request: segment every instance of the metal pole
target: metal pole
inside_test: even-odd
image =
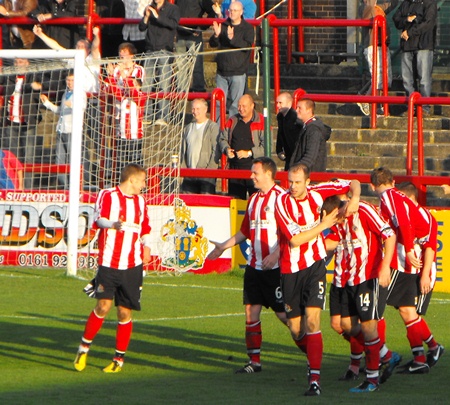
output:
[[[261,46],[263,66],[263,104],[264,126],[264,144],[265,156],[270,157],[271,155],[271,130],[270,113],[271,109],[270,94],[270,52],[269,23],[268,19],[263,19],[262,24],[262,46]]]

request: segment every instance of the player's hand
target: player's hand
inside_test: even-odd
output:
[[[220,257],[225,249],[223,248],[223,244],[218,242],[212,241],[210,241],[215,247],[208,255],[206,259],[213,260],[215,260]]]
[[[419,269],[422,267],[422,263],[420,259],[416,257],[414,251],[410,251],[406,253],[406,261],[412,266],[418,269]]]
[[[421,275],[419,285],[421,294],[428,294],[431,290],[431,282],[430,278],[428,274],[423,274]]]
[[[150,247],[146,246],[144,246],[143,249],[143,264],[146,265],[149,263],[150,263],[151,255],[151,251]]]
[[[383,266],[384,265],[380,266],[378,278],[379,279],[379,283],[381,287],[386,288],[389,286],[391,278],[391,274],[390,267],[389,265]]]
[[[119,219],[119,220],[113,223],[112,225],[112,229],[121,230],[122,228],[123,221]]]
[[[324,209],[322,217],[322,223],[324,223],[325,224],[327,229],[330,228],[337,223],[338,219],[338,215],[339,211],[338,208],[335,208],[332,212],[328,214]]]
[[[276,250],[278,251],[272,253],[265,257],[262,261],[262,270],[270,270],[278,266],[279,256],[279,250]]]
[[[219,37],[219,36],[221,32],[221,24],[216,22],[217,21],[213,21],[213,26],[212,26],[213,28],[215,37]]]

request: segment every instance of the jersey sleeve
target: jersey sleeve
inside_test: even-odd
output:
[[[275,209],[275,216],[278,226],[279,231],[286,239],[291,240],[293,236],[294,236],[301,232],[301,229],[299,225],[293,217],[292,212],[293,212],[292,201],[289,194],[285,193],[278,196],[276,200]]]

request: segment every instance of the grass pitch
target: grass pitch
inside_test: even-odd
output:
[[[0,310],[0,404],[97,404],[101,403],[126,404],[296,404],[300,403],[341,404],[403,403],[408,405],[428,403],[443,404],[450,402],[450,295],[435,293],[426,318],[437,340],[448,350],[429,374],[416,376],[395,374],[378,392],[367,394],[349,394],[348,389],[360,382],[347,383],[336,381],[346,370],[349,359],[349,345],[329,327],[328,311],[323,312],[324,355],[322,371],[322,397],[307,398],[302,395],[307,388],[305,357],[300,353],[291,340],[287,329],[267,309],[262,316],[263,338],[262,356],[263,372],[251,375],[234,375],[233,371],[246,363],[242,298],[242,272],[232,272],[225,274],[199,275],[187,274],[180,277],[146,277],[142,301],[143,311],[134,313],[134,331],[123,370],[117,374],[106,374],[101,371],[111,360],[115,343],[115,313],[110,313],[89,354],[87,368],[81,373],[73,369],[73,362],[86,319],[96,302],[82,293],[85,281],[67,277],[59,270],[16,269],[0,268],[0,279],[2,295]],[[399,315],[391,308],[386,311],[388,346],[403,356],[404,362],[412,358]]]

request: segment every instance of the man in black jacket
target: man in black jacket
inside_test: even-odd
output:
[[[179,8],[181,18],[201,18],[205,15],[209,18],[215,18],[215,13],[212,7],[213,3],[212,0],[176,0],[175,3]],[[201,44],[200,47],[199,52],[203,51],[202,31],[208,28],[207,26],[185,27],[179,26],[177,37],[176,51],[180,53],[185,52],[193,45]],[[205,84],[203,61],[203,56],[198,54],[194,65],[192,87],[191,85],[190,91],[197,92],[206,92]]]
[[[309,168],[311,172],[322,172],[326,170],[327,158],[326,141],[330,138],[331,132],[331,128],[323,123],[320,119],[316,118],[314,114],[315,108],[315,102],[309,99],[302,99],[297,104],[297,118],[302,121],[302,126],[295,149],[291,158],[289,167],[300,163],[304,164]]]
[[[296,109],[292,108],[293,98],[289,93],[284,92],[279,94],[276,100],[276,104],[278,112],[277,117],[278,127],[276,145],[276,152],[279,159],[285,162],[285,170],[289,170],[289,164],[296,145],[301,128],[297,121],[298,121]]]
[[[250,49],[246,50],[230,52],[225,52],[217,54],[217,70],[216,81],[217,87],[224,90],[227,104],[227,109],[230,117],[238,113],[238,101],[244,93],[250,59]],[[251,47],[254,40],[254,30],[251,24],[250,24],[243,19],[243,7],[241,2],[237,1],[233,1],[229,7],[230,17],[221,24],[214,21],[213,25],[214,33],[211,37],[209,42],[211,47],[220,47],[221,50],[235,50],[241,48],[247,48]]]
[[[408,96],[415,91],[415,70],[417,70],[417,76],[419,80],[419,91],[422,96],[427,97],[431,97],[432,81],[433,53],[436,40],[437,14],[437,5],[435,0],[404,0],[393,16],[394,25],[401,31],[401,39],[402,59],[401,63],[403,83],[406,92]],[[429,105],[423,105],[423,111],[424,115],[430,115],[431,110]]]
[[[179,7],[166,0],[155,0],[146,7],[143,18],[138,25],[140,31],[146,31],[145,44],[146,54],[155,56],[152,58],[146,59],[145,63],[146,77],[150,82],[150,91],[167,93],[170,90],[172,78],[172,72],[171,65],[175,39],[180,17]],[[167,125],[165,120],[169,115],[169,100],[161,98],[158,102],[159,109],[155,123],[157,125]]]

